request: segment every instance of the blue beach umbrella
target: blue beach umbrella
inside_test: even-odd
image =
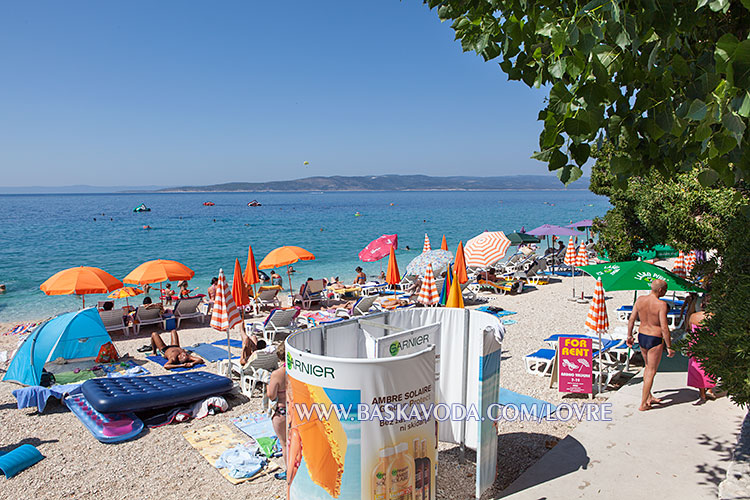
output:
[[[453,255],[450,251],[440,250],[431,250],[421,254],[411,261],[407,267],[406,272],[407,275],[413,275],[423,277],[427,271],[427,268],[431,265],[435,275],[438,276],[453,262]]]
[[[444,281],[440,296],[439,305],[445,306],[447,302],[448,297],[450,290],[450,286],[454,278],[451,265],[447,270],[447,277]]]

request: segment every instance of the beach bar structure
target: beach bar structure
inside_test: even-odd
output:
[[[314,498],[350,500],[365,498],[390,498],[390,493],[407,494],[406,498],[435,498],[438,440],[477,450],[476,498],[480,497],[495,481],[498,439],[493,420],[480,418],[499,402],[501,345],[505,331],[501,321],[493,315],[474,310],[417,308],[381,312],[297,332],[286,339],[288,450],[287,474],[291,479],[287,496],[291,500]],[[465,409],[476,412],[479,418],[466,417]]]

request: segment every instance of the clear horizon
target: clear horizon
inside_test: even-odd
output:
[[[116,186],[154,185],[169,186],[288,180],[310,176],[396,174],[497,176],[508,175],[549,175],[546,165],[529,157],[537,147],[541,124],[536,119],[546,93],[508,80],[495,63],[487,63],[472,53],[463,53],[450,27],[419,1],[383,2],[376,7],[342,2],[268,4],[262,11],[238,0],[211,5],[175,1],[110,4],[86,1],[71,4],[46,1],[7,5],[0,23],[0,61],[6,69],[0,102],[6,118],[0,124],[4,187],[91,185]]]

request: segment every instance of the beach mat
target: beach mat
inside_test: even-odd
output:
[[[212,424],[202,428],[185,432],[183,435],[190,445],[194,447],[209,463],[214,468],[217,460],[225,451],[236,446],[243,444],[244,441],[225,424]],[[238,484],[254,478],[243,478],[237,479],[231,477],[226,468],[216,469],[224,478],[233,484]]]
[[[271,420],[266,413],[250,413],[230,420],[238,429],[253,439],[261,449],[267,457],[275,456],[275,452],[280,452],[280,448]]]
[[[242,343],[240,340],[230,339],[229,343],[231,347],[237,348],[241,348],[242,347]],[[225,340],[219,340],[211,343],[211,345],[220,346],[226,346],[228,342],[224,339]]]
[[[218,347],[215,345],[203,343],[188,347],[185,349],[193,352],[208,362],[214,362],[227,359],[226,341],[224,341],[224,348]],[[238,356],[232,354],[231,358],[237,358]]]
[[[504,310],[502,311],[493,311],[490,306],[483,306],[476,309],[479,311],[494,315],[499,318],[510,315],[514,315],[517,314],[516,312]]]
[[[536,418],[543,418],[549,414],[550,415],[556,411],[556,406],[541,400],[512,391],[501,387],[498,402],[501,405],[514,405],[519,412],[522,405],[531,413],[533,411],[532,408],[536,407]]]
[[[168,360],[162,356],[157,355],[155,356],[146,356],[146,360],[147,359],[156,363],[163,367],[166,364]],[[201,369],[205,368],[205,364],[198,364],[191,368],[187,368],[183,367],[175,368],[168,370],[171,372],[180,372],[192,370],[197,369]]]

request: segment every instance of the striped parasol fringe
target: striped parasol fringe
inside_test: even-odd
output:
[[[241,322],[240,313],[235,303],[229,288],[222,269],[219,270],[218,281],[215,299],[213,307],[210,325],[213,328],[220,331],[227,331]]]
[[[564,260],[564,264],[571,267],[576,265],[576,250],[574,236],[571,236],[567,247],[565,256]]]
[[[683,278],[687,277],[686,267],[685,256],[683,251],[679,251],[678,257],[676,260],[672,269],[672,273]]]
[[[589,264],[588,257],[588,251],[585,242],[582,242],[579,248],[579,250],[576,256],[576,261],[575,263],[576,267],[586,266]]]
[[[423,253],[430,251],[431,251],[431,246],[429,238],[427,233],[425,233],[425,237],[423,247]]]
[[[510,241],[502,231],[496,232],[485,232],[469,240],[464,248],[465,265],[469,267],[474,267],[485,268],[494,264],[504,257],[510,245]]]
[[[428,306],[437,304],[440,299],[440,295],[437,289],[433,271],[431,263],[428,267],[422,282],[417,298],[417,302]]]
[[[585,323],[585,327],[590,330],[595,334],[602,334],[607,332],[609,328],[609,324],[605,301],[603,285],[601,280],[599,277],[596,283],[590,308]]]
[[[691,273],[697,261],[697,257],[696,252],[697,251],[693,250],[686,256],[685,261],[685,269],[687,274]]]

